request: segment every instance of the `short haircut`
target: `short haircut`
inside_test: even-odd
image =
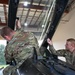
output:
[[[71,38],[67,39],[67,41],[75,41],[75,39],[74,38]]]
[[[71,42],[75,44],[75,39],[74,38],[70,38],[66,40],[70,42]]]
[[[1,30],[1,35],[2,37],[9,36],[11,33],[12,32],[14,31],[10,28],[8,27],[3,27]]]

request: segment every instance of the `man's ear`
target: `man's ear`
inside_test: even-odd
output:
[[[8,42],[9,41],[11,40],[11,36],[5,36],[5,38]]]
[[[8,38],[10,37],[5,35],[4,38],[6,39],[10,39]]]

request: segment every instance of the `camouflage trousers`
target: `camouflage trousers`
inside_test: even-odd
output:
[[[7,66],[3,71],[3,75],[17,75],[15,66]]]
[[[19,68],[22,64],[24,61],[23,59],[22,61],[15,66],[7,66],[3,71],[3,75],[18,75],[17,68]]]

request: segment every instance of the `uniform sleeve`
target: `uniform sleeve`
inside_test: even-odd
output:
[[[6,46],[5,51],[5,58],[6,62],[9,62],[10,63],[12,59],[12,53],[10,48],[7,47],[9,46]]]
[[[33,33],[30,33],[30,37],[29,37],[31,45],[36,48],[37,54],[40,55],[40,53],[38,43],[37,39]]]
[[[34,47],[38,46],[38,42],[36,37],[35,37],[33,33],[30,33],[30,37],[29,38],[31,45],[35,46]]]
[[[75,50],[73,53],[72,63],[75,67]]]
[[[65,56],[66,51],[64,50],[66,49],[55,50],[55,49],[52,44],[51,46],[50,44],[49,48],[50,52],[55,55],[61,56]]]

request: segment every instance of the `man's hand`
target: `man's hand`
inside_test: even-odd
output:
[[[16,21],[16,29],[20,29],[21,28],[21,24],[19,20],[17,18]]]
[[[48,37],[47,42],[49,45],[53,45],[52,41],[51,41]]]

